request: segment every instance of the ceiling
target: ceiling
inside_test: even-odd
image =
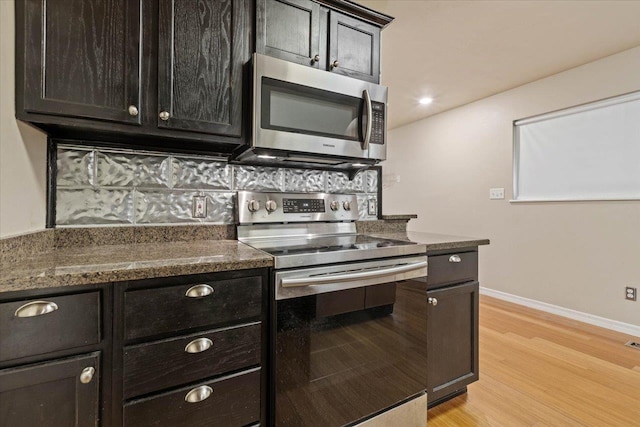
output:
[[[382,32],[382,83],[389,86],[389,128],[394,128],[595,60],[640,45],[640,1],[466,1],[395,0],[358,0],[357,2],[397,18]],[[428,96],[435,100],[429,105],[420,105],[417,99]]]

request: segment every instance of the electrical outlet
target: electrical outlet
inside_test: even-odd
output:
[[[631,287],[626,287],[625,290],[625,299],[627,300],[636,301],[637,299],[637,288]]]
[[[377,204],[375,199],[368,199],[367,204],[368,202],[368,215],[373,216],[377,215]]]
[[[490,199],[504,199],[505,197],[504,188],[490,188],[490,195],[489,193]]]
[[[192,218],[207,218],[207,203],[206,196],[194,196],[192,200]]]

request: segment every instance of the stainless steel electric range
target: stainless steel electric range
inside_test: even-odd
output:
[[[403,404],[423,395],[426,388],[426,280],[427,262],[425,246],[408,242],[357,235],[355,223],[358,217],[356,195],[240,192],[237,196],[238,240],[273,255],[276,263],[271,277],[270,374],[270,419],[275,426],[339,426],[360,424],[392,408],[402,409]]]

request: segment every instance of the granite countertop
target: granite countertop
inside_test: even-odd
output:
[[[406,231],[408,232],[382,233],[377,233],[371,234],[372,236],[398,240],[409,241],[425,245],[427,251],[453,249],[490,244],[490,240],[471,237],[457,236],[424,232]]]
[[[22,261],[0,264],[0,293],[78,285],[194,274],[243,269],[270,267],[274,264],[272,257],[265,253],[234,240],[203,240],[192,242],[177,242],[106,245],[62,248],[27,258]]]

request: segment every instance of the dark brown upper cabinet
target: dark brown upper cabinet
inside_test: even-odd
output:
[[[161,128],[179,129],[205,133],[240,137],[242,132],[242,76],[243,64],[249,60],[250,6],[249,0],[159,0],[158,83],[158,106],[157,125]]]
[[[141,148],[186,150],[228,155],[244,143],[243,106],[249,91],[244,64],[248,63],[252,52],[254,0],[21,0],[16,2],[16,117],[40,127],[52,137],[133,145]]]
[[[329,70],[335,73],[376,83],[380,81],[380,28],[335,11],[331,11],[329,17]]]
[[[319,69],[321,63],[326,63],[326,31],[324,35],[324,43],[321,42],[320,19],[320,5],[310,0],[257,0],[256,39],[256,50],[260,53]]]
[[[24,55],[24,62],[17,61],[18,70],[23,69],[24,79],[15,81],[22,86],[23,96],[16,101],[23,102],[22,108],[25,112],[135,124],[140,124],[140,65],[141,45],[140,0],[43,0],[16,2],[24,9],[23,22],[16,22],[17,31],[24,31],[24,38],[18,41],[16,47],[17,52]]]
[[[393,18],[344,0],[318,0],[323,4],[310,0],[257,0],[256,16],[256,52],[296,63],[379,84],[380,76],[380,29],[391,22]]]

